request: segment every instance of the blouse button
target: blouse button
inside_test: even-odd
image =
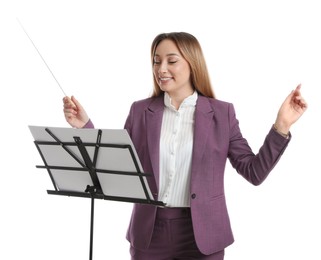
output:
[[[191,196],[192,199],[195,199],[196,198],[196,194],[194,192]]]

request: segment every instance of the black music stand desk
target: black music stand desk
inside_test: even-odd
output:
[[[134,146],[126,130],[122,129],[81,129],[57,127],[29,126],[31,132],[36,146],[44,164],[41,166],[37,165],[36,168],[46,169],[54,186],[54,190],[47,190],[47,194],[91,198],[90,248],[89,259],[92,260],[93,250],[94,199],[100,199],[136,203],[140,203],[161,206],[165,206],[163,202],[154,200],[148,185],[147,179],[152,174],[144,173]]]

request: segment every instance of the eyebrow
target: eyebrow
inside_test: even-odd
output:
[[[168,57],[169,56],[179,56],[180,58],[180,55],[176,53],[170,53],[165,55]],[[154,56],[158,56],[159,58],[160,55],[156,53],[155,54]]]

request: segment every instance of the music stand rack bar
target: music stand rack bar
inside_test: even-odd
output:
[[[126,202],[142,204],[149,204],[157,206],[164,207],[164,203],[159,201],[153,200],[148,201],[148,202],[144,199],[115,196],[111,196],[98,193],[97,192],[94,196],[95,199],[108,200],[116,201],[121,202]],[[75,192],[69,191],[67,192],[63,191],[47,190],[47,194],[54,195],[58,195],[72,197],[76,197],[91,198],[92,196],[91,194],[84,192]]]

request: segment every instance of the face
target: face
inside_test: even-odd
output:
[[[190,78],[190,67],[187,61],[184,59],[173,41],[168,39],[165,39],[160,42],[157,47],[155,53],[154,59],[153,70],[154,76],[159,86],[162,90],[166,92],[172,97],[178,97],[185,98],[193,93],[193,89]]]

